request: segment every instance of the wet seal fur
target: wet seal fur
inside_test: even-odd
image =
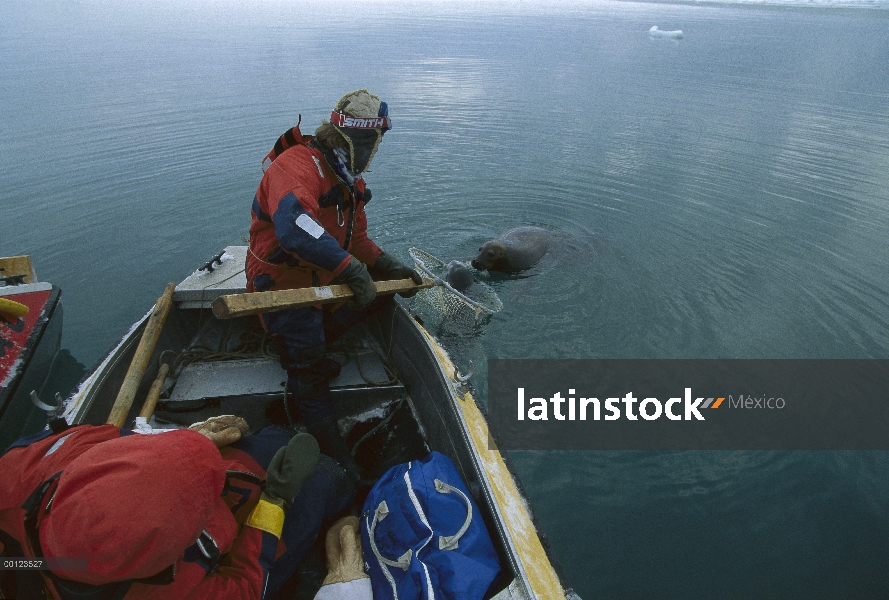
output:
[[[489,241],[482,245],[477,255],[472,261],[472,266],[479,270],[513,272],[527,269],[535,265],[547,252],[553,240],[554,234],[545,228],[530,226],[522,226],[508,230],[495,239]]]
[[[474,277],[466,264],[456,260],[452,260],[447,266],[447,272],[445,280],[450,286],[459,292],[465,292],[474,282]]]

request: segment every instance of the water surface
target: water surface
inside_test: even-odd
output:
[[[889,226],[889,21],[880,10],[818,10],[618,3],[393,5],[359,3],[353,12],[303,4],[81,2],[4,3],[0,11],[0,255],[31,253],[40,277],[64,288],[65,344],[81,362],[92,364],[147,310],[167,282],[180,280],[226,245],[243,243],[262,156],[301,112],[305,131],[311,132],[343,93],[365,86],[388,101],[394,122],[367,178],[375,198],[368,208],[371,235],[381,246],[407,260],[407,247],[417,246],[445,260],[469,258],[481,243],[514,225],[533,224],[559,230],[562,244],[525,278],[490,277],[505,306],[480,339],[453,345],[459,364],[473,363],[483,401],[485,357],[588,358],[886,358],[889,354],[889,262],[885,248]],[[802,452],[525,452],[511,455],[570,583],[585,598],[882,598],[889,587],[889,464],[886,453]],[[685,32],[682,41],[648,39],[650,26]]]

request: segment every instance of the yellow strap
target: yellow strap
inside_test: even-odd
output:
[[[265,531],[273,535],[280,539],[285,517],[283,508],[265,500],[260,500],[247,519],[244,525]]]

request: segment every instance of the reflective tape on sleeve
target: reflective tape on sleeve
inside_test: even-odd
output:
[[[274,504],[261,499],[245,522],[245,525],[251,527],[267,532],[278,538],[280,538],[284,522],[284,512],[282,508]]]

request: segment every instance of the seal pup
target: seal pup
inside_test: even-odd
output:
[[[472,266],[479,270],[513,272],[527,269],[535,265],[546,254],[553,239],[553,233],[544,228],[532,226],[521,226],[506,231],[497,238],[487,242],[480,247],[477,255],[472,261]]]
[[[463,263],[453,259],[447,266],[447,272],[445,280],[451,287],[460,292],[464,292],[475,282],[472,274],[468,267]]]

